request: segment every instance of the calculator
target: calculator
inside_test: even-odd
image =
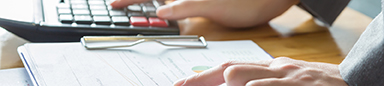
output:
[[[31,23],[19,22],[20,21],[4,18],[0,18],[0,26],[17,35],[32,42],[73,42],[80,41],[81,36],[106,36],[123,35],[125,36],[142,34],[140,35],[179,35],[179,27],[176,21],[162,19],[157,17],[156,13],[156,9],[161,5],[165,5],[164,1],[159,1],[155,0],[142,3],[133,4],[128,6],[124,8],[113,8],[109,5],[115,0],[32,0],[33,8],[33,20]]]

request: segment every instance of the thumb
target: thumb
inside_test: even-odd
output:
[[[181,19],[189,17],[204,16],[202,17],[206,16],[207,10],[206,10],[209,5],[208,5],[209,3],[208,2],[212,0],[178,0],[180,1],[175,1],[167,5],[162,6],[157,9],[157,13],[158,17],[165,19],[169,19],[174,20]]]

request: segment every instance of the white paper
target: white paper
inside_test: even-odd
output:
[[[25,57],[24,63],[27,63],[27,65],[39,86],[170,86],[177,80],[191,75],[230,60],[254,61],[261,60],[272,59],[272,57],[251,41],[210,41],[207,48],[189,48],[169,47],[163,46],[154,42],[146,42],[133,47],[118,49],[92,50],[87,50],[79,43],[30,43],[19,48],[20,55]]]
[[[31,81],[26,70],[24,69],[26,68],[11,68],[13,69],[8,69],[0,70],[0,86],[32,86]]]

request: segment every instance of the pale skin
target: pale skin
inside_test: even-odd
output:
[[[167,5],[160,7],[157,11],[157,15],[161,18],[172,20],[182,19],[190,17],[204,17],[209,19],[222,25],[229,27],[250,27],[255,26],[266,23],[270,20],[281,14],[287,10],[291,6],[298,3],[298,0],[179,0],[171,3]],[[120,8],[136,3],[145,2],[149,0],[118,0],[110,4],[115,8]]]
[[[337,65],[324,63],[312,62],[308,62],[297,60],[292,59],[284,57],[280,57],[272,60],[259,61],[255,62],[227,62],[216,67],[210,69],[203,72],[180,80],[175,83],[174,86],[217,86],[221,84],[225,83],[229,86],[348,86],[341,77]]]
[[[224,63],[201,73],[176,81],[174,86],[217,86],[224,83],[228,86],[348,86],[342,78],[339,72],[338,65],[325,63],[313,62],[309,62],[282,57],[271,60],[267,60],[254,62],[237,62],[233,61]],[[228,27],[251,27],[266,23],[270,20],[286,11],[290,6],[297,4],[300,0],[179,0],[158,8],[157,15],[161,18],[173,20],[182,19],[190,17],[204,17],[218,23]],[[125,7],[131,4],[145,2],[149,0],[118,0],[110,4],[115,8],[120,8]]]

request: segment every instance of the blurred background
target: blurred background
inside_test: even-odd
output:
[[[353,46],[360,36],[361,34],[365,29],[365,27],[360,27],[352,25],[348,25],[350,29],[346,29],[340,28],[338,27],[346,27],[344,26],[338,26],[334,24],[334,26],[333,26],[329,29],[332,36],[335,40],[336,43],[340,49],[344,56],[351,50]],[[348,7],[357,11],[373,19],[374,18],[381,12],[381,0],[351,0],[348,5]],[[363,22],[361,21],[367,21],[365,20],[354,20],[354,23],[362,25],[368,24],[370,23],[364,22],[366,23],[362,24]],[[347,15],[354,15],[352,14],[344,14]],[[346,18],[342,18],[340,19],[344,19]],[[355,18],[358,19],[360,18]]]
[[[374,18],[376,15],[380,13],[381,9],[381,0],[351,0],[351,1],[348,6],[349,7],[362,13],[372,18]]]

